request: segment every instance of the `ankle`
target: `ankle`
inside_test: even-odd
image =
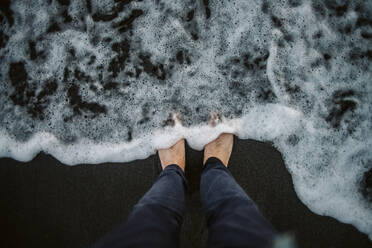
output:
[[[204,167],[208,161],[209,160],[213,162],[216,160],[217,160],[222,163],[225,167],[228,167],[228,160],[224,160],[220,157],[213,155],[209,156],[205,156],[204,158],[203,165]]]

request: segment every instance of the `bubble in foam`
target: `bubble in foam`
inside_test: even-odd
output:
[[[144,158],[184,137],[193,148],[199,149],[223,132],[233,132],[241,138],[249,138],[273,142],[283,155],[287,167],[292,175],[296,191],[303,202],[316,213],[328,215],[355,226],[364,233],[372,234],[371,197],[371,114],[372,90],[370,82],[371,74],[371,3],[367,1],[223,1],[112,1],[30,1],[9,1],[0,13],[0,100],[0,155],[26,161],[32,159],[40,150],[49,153],[66,164],[97,163],[110,161],[121,162]],[[213,128],[207,125],[208,115],[216,110],[227,119],[221,124]],[[183,117],[183,126],[167,127],[168,113],[179,111]]]

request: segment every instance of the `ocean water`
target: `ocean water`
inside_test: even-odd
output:
[[[352,225],[372,237],[372,7],[371,0],[307,0],[232,0],[228,1],[216,0],[85,0],[9,0],[1,2],[0,17],[0,156],[28,162],[41,151],[51,154],[67,165],[82,163],[123,162],[145,158],[155,153],[156,149],[168,147],[183,136],[192,148],[199,149],[223,132],[232,132],[242,139],[255,139],[270,142],[281,152],[299,198],[315,213],[330,216]],[[224,121],[215,127],[208,126],[208,117],[212,111],[218,111]],[[173,111],[182,114],[182,124],[170,125]]]

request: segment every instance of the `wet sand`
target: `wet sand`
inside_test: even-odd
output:
[[[151,186],[160,171],[159,159],[154,155],[146,159],[123,164],[117,163],[109,163],[94,165],[65,166],[49,155],[39,154],[35,159],[27,163],[23,163],[7,158],[0,158],[0,222],[3,230],[0,236],[0,247],[88,247],[103,235],[125,220],[132,207]],[[279,231],[294,234],[299,247],[371,247],[371,241],[351,225],[341,223],[332,218],[314,214],[298,199],[294,190],[291,177],[285,167],[280,153],[269,144],[250,140],[235,140],[235,144],[230,162],[230,168],[237,181],[257,204],[263,213]],[[202,153],[187,148],[187,159],[186,176],[189,182],[189,188],[187,193],[185,221],[181,237],[181,247],[204,247],[207,236],[207,232],[199,198],[199,180],[201,171]]]

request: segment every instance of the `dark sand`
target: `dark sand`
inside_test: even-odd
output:
[[[143,160],[122,164],[81,165],[70,167],[62,164],[49,155],[40,154],[29,163],[22,163],[6,158],[0,159],[0,220],[1,226],[0,247],[88,247],[103,235],[125,220],[132,207],[149,188],[159,173],[159,160],[155,155]],[[290,174],[287,172],[280,153],[268,144],[249,140],[236,140],[230,164],[230,168],[237,181],[256,202],[263,213],[279,231],[293,233],[300,247],[372,247],[367,236],[359,232],[351,225],[343,224],[332,218],[316,215],[300,202],[294,191]],[[198,188],[201,169],[202,153],[187,148],[187,176],[190,186],[187,195],[185,221],[181,239],[181,247],[204,247],[207,235],[204,217],[201,210]]]

